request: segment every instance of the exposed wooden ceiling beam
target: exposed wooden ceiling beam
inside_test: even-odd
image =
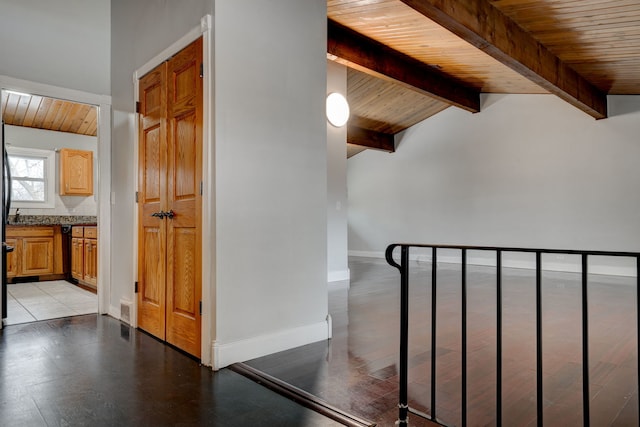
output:
[[[337,23],[332,20],[328,20],[328,54],[347,62],[348,65],[364,72],[396,81],[412,89],[472,112],[480,112],[480,99],[479,92],[447,77],[429,65],[408,56]]]
[[[569,103],[598,119],[607,118],[607,107],[606,94],[600,91],[583,77],[556,56],[513,21],[485,0],[459,0],[453,1],[431,0],[400,0],[404,3],[468,42]]]
[[[389,152],[394,152],[395,148],[394,135],[362,128],[350,123],[347,128],[347,143],[361,146],[369,148],[381,150]]]

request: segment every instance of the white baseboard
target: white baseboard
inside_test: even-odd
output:
[[[365,251],[349,250],[348,253],[349,256],[355,256],[373,258],[385,258],[385,253],[383,252],[369,251]]]
[[[344,290],[348,290],[350,287],[350,280],[342,280],[344,281],[339,281],[329,282],[328,285],[328,291]]]
[[[347,270],[337,271],[329,271],[328,274],[328,279],[327,279],[329,283],[334,282],[349,280],[350,278],[350,271],[348,268]]]
[[[218,370],[237,362],[242,362],[278,352],[319,341],[330,339],[329,326],[331,320],[327,320],[313,324],[259,336],[247,339],[224,343],[213,342],[212,346],[213,364],[213,369]]]
[[[617,262],[610,257],[606,260],[602,257],[590,257],[588,272],[591,274],[632,277],[636,275],[635,260],[626,259],[627,262],[620,260]],[[581,266],[577,263],[574,255],[574,262],[567,262],[562,255],[554,257],[556,259],[544,259],[545,255],[543,254],[542,270],[547,271],[566,272],[579,273]],[[503,254],[503,268],[535,269],[535,261],[531,259],[509,259]],[[486,256],[469,255],[467,259],[468,265],[487,266],[496,266],[496,260],[494,254],[488,257]],[[431,262],[431,257],[430,253],[431,249],[421,248],[409,253],[409,261],[426,262]],[[385,258],[384,252],[364,251],[349,251],[349,256],[356,256],[372,258]],[[450,264],[461,264],[461,257],[458,255],[444,255],[439,253],[437,258],[439,263]],[[399,263],[399,254],[395,258]],[[567,260],[573,256],[567,255]],[[529,258],[534,256],[529,254]],[[453,251],[448,250],[449,254]]]

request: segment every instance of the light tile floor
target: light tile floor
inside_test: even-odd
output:
[[[98,302],[97,295],[63,280],[52,281],[10,284],[7,288],[7,303],[8,315],[5,321],[6,325],[25,323],[42,320],[88,314],[97,313]]]

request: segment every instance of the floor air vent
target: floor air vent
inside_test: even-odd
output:
[[[130,325],[131,325],[131,307],[132,303],[128,301],[122,300],[121,299],[120,308],[120,319],[124,322]]]

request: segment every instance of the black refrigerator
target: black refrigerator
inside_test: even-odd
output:
[[[2,319],[7,318],[7,278],[6,257],[7,253],[13,251],[13,247],[6,245],[6,225],[8,222],[10,206],[11,206],[11,177],[8,158],[5,143],[5,130],[4,121],[2,121],[1,143],[2,147],[2,168],[3,172],[2,189],[2,218],[1,230],[2,252],[2,266],[1,270],[2,280]]]

